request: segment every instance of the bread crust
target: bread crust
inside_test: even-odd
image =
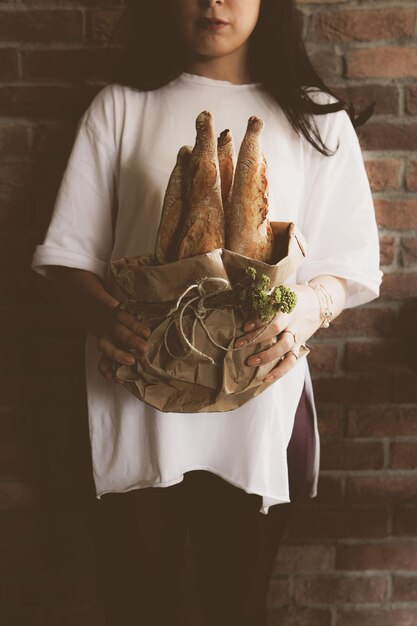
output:
[[[227,233],[226,245],[228,249],[248,257],[269,263],[273,260],[274,241],[273,232],[267,217],[268,211],[268,187],[267,164],[261,148],[261,134],[264,124],[262,120],[255,116],[251,116],[248,121],[247,129],[239,151],[235,174]]]
[[[218,154],[220,173],[222,198],[225,223],[225,239],[227,239],[228,223],[230,219],[230,210],[233,187],[236,158],[233,136],[230,130],[227,129],[222,132],[218,138]]]
[[[224,247],[224,217],[222,200],[219,164],[217,150],[217,144],[212,113],[204,111],[196,118],[196,140],[191,156],[188,177],[187,210],[184,225],[180,237],[178,248],[177,258],[182,259],[211,251],[215,249]]]
[[[164,197],[162,212],[156,238],[154,254],[160,264],[176,260],[176,250],[178,242],[178,231],[181,226],[181,222],[184,218],[185,203],[184,203],[186,191],[187,177],[192,151],[192,146],[184,146],[178,151],[176,163],[170,177]]]

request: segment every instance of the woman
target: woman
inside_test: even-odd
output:
[[[352,106],[336,99],[313,70],[301,41],[292,0],[179,0],[132,3],[128,14],[130,35],[127,51],[112,84],[101,90],[83,115],[45,239],[35,252],[32,268],[51,279],[66,304],[87,331],[86,354],[88,409],[97,509],[100,600],[109,624],[181,624],[181,563],[187,531],[193,544],[195,571],[205,626],[266,626],[268,586],[278,547],[295,505],[306,494],[317,495],[319,440],[307,359],[298,358],[299,347],[346,308],[377,298],[380,281],[378,239],[371,194],[357,137],[346,109],[353,115]],[[109,273],[109,261],[153,251],[164,191],[180,145],[194,144],[194,120],[203,109],[212,111],[217,129],[230,128],[239,147],[251,114],[264,119],[263,147],[268,165],[271,221],[294,221],[309,241],[306,260],[291,282],[299,300],[292,314],[279,314],[264,337],[277,337],[273,347],[250,357],[248,366],[281,362],[267,374],[273,385],[238,409],[225,413],[165,414],[141,403],[113,381],[114,364],[134,363],[132,350],[145,355],[149,328],[125,311],[114,312],[120,298]],[[260,325],[259,320],[249,320],[238,342],[246,342]]]

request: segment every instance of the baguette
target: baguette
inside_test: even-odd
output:
[[[222,198],[225,223],[225,238],[227,238],[228,224],[230,217],[230,209],[234,176],[236,158],[233,137],[229,129],[225,129],[220,135],[218,139],[218,154],[220,173]]]
[[[272,262],[274,247],[274,238],[271,226],[267,217],[268,209],[268,189],[267,166],[265,158],[261,150],[260,136],[264,125],[263,121],[255,116],[250,116],[246,132],[240,148],[237,162],[230,209],[230,219],[228,225],[226,247],[230,250],[251,258],[268,263]]]
[[[187,198],[188,204],[184,226],[181,233],[178,248],[177,259],[182,259],[209,252],[215,249],[224,247],[224,217],[221,193],[220,171],[217,150],[217,145],[212,114],[204,110],[196,119],[196,141],[191,155],[188,173],[188,189]]]
[[[183,146],[178,153],[176,163],[169,179],[164,198],[161,217],[157,233],[154,254],[160,264],[176,260],[176,252],[178,231],[183,213],[187,179],[186,178],[190,162],[192,150],[191,146]]]

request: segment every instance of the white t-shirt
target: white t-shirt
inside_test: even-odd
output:
[[[204,109],[213,112],[217,134],[229,127],[239,150],[250,115],[257,115],[265,121],[261,144],[268,164],[270,220],[295,222],[309,243],[307,258],[292,282],[303,282],[323,273],[348,278],[348,308],[378,297],[380,281],[378,236],[371,193],[357,136],[346,111],[313,117],[327,148],[334,149],[340,139],[340,147],[334,156],[325,157],[294,131],[278,104],[256,84],[240,85],[185,73],[162,88],[146,92],[111,83],[97,94],[79,122],[76,138],[58,193],[51,222],[42,245],[36,247],[31,268],[49,278],[48,266],[57,265],[78,268],[97,273],[116,297],[108,263],[121,257],[153,253],[165,189],[181,145],[195,145],[195,118]],[[291,436],[296,408],[304,385],[313,403],[307,360],[302,358],[287,375],[241,407],[227,412],[187,414],[164,413],[138,400],[122,386],[106,381],[97,370],[99,354],[94,335],[86,334],[86,376],[90,437],[96,497],[109,492],[123,492],[148,486],[165,487],[183,481],[184,472],[201,468],[213,472],[247,492],[263,496],[261,512],[267,514],[269,506],[290,501],[286,449]],[[319,465],[319,434],[314,410],[315,453],[314,476],[309,496],[316,496]],[[333,97],[318,91],[314,97],[321,102],[335,102]]]

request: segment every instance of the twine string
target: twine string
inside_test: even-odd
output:
[[[164,333],[163,339],[165,348],[172,358],[187,358],[192,352],[212,364],[215,364],[214,359],[207,354],[199,350],[195,344],[195,333],[198,322],[202,326],[212,344],[224,351],[233,351],[240,350],[240,348],[231,348],[223,346],[216,341],[211,334],[204,321],[208,313],[216,308],[207,306],[204,301],[207,295],[203,285],[206,283],[217,283],[220,287],[209,295],[221,293],[229,284],[226,279],[215,277],[205,277],[198,282],[187,287],[167,314],[169,321]],[[175,315],[179,310],[179,331],[182,339],[188,348],[187,352],[181,356],[173,354],[168,345],[167,338],[170,329],[175,320]],[[191,341],[185,334],[183,318],[186,311],[190,306],[194,316],[191,328]],[[267,324],[260,328],[258,332],[245,345],[254,343],[269,327],[274,320],[273,316]],[[182,304],[183,298],[193,290],[197,290],[198,294]],[[234,327],[234,334],[235,336],[236,327]],[[192,307],[193,303],[197,304]]]

